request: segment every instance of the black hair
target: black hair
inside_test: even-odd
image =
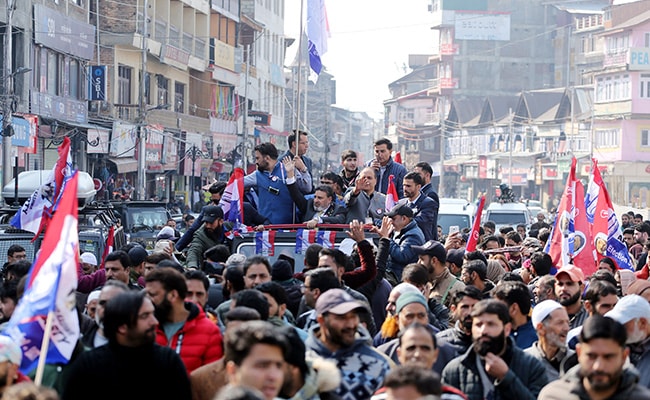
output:
[[[502,301],[494,299],[484,299],[475,304],[471,313],[472,318],[478,317],[484,314],[496,314],[503,324],[509,323],[511,321],[507,306]]]
[[[331,186],[327,185],[320,185],[315,188],[315,191],[321,191],[326,193],[326,196],[333,200],[334,196],[334,192]]]
[[[18,298],[17,289],[19,280],[17,278],[16,280],[8,281],[3,284],[0,293],[0,297],[3,301],[6,299],[11,299],[16,305],[18,302]]]
[[[646,223],[647,222],[642,222],[642,223],[635,225],[634,230],[637,231],[647,233],[649,236],[650,234],[650,224]]]
[[[316,243],[309,245],[305,251],[305,264],[310,267],[317,267],[319,259],[319,253],[324,247],[320,245]]]
[[[402,282],[407,282],[419,287],[425,285],[429,282],[429,273],[427,269],[424,265],[417,263],[412,263],[406,265],[403,270],[402,275]]]
[[[330,289],[339,288],[341,285],[339,280],[333,270],[329,268],[323,267],[325,268],[318,268],[308,271],[306,275],[310,278],[310,289],[319,289],[321,293],[322,293]]]
[[[505,238],[508,239],[510,239],[516,243],[517,245],[521,243],[522,241],[521,235],[516,231],[515,230],[511,230],[505,234]]]
[[[432,339],[433,343],[433,348],[436,349],[438,348],[436,333],[431,325],[426,324],[422,324],[418,322],[414,322],[406,327],[400,332],[398,336],[398,342],[400,347],[402,344],[402,338],[408,331],[415,330],[424,330],[428,332]]]
[[[467,270],[469,274],[476,272],[478,276],[481,281],[485,281],[487,278],[487,267],[485,263],[480,260],[473,260],[463,264],[462,268]]]
[[[225,189],[227,185],[226,182],[216,182],[210,186],[208,191],[212,194],[218,194],[223,195]]]
[[[341,161],[345,161],[348,158],[358,158],[357,152],[353,150],[349,149],[344,151],[343,152],[341,156]]]
[[[18,260],[11,263],[7,265],[6,269],[4,271],[5,278],[10,272],[14,275],[16,281],[28,274],[32,264],[30,261],[24,259],[22,260]]]
[[[288,302],[288,298],[285,289],[278,283],[273,281],[269,281],[256,286],[255,289],[261,292],[269,295],[275,300],[278,305],[287,304]]]
[[[177,262],[169,258],[167,259],[162,260],[157,264],[157,268],[170,268],[175,270],[180,273],[184,273],[184,268]]]
[[[267,143],[262,143],[255,146],[254,151],[260,152],[259,153],[263,156],[269,156],[272,160],[277,160],[279,155],[278,152],[277,148],[272,143],[266,142]]]
[[[348,256],[340,250],[336,249],[324,248],[319,252],[319,256],[329,256],[333,258],[338,267],[345,267],[348,262]]]
[[[197,280],[202,282],[206,292],[209,290],[210,282],[208,278],[204,272],[199,270],[189,270],[184,273],[184,275],[186,280]]]
[[[617,269],[616,264],[612,258],[608,257],[604,257],[599,260],[599,264],[602,263],[608,264],[611,269],[612,275]]]
[[[464,297],[468,297],[479,301],[483,299],[483,293],[476,287],[472,285],[468,285],[462,290],[458,291],[454,293],[451,299],[451,304],[456,305],[460,303]]]
[[[290,149],[295,142],[296,140],[296,131],[294,130],[287,138],[288,145],[289,149]],[[302,131],[298,131],[298,134],[301,136],[309,137],[308,136],[307,132]]]
[[[508,233],[514,231],[514,228],[511,226],[503,226],[499,228],[499,231],[502,236],[504,236]]]
[[[226,322],[226,326],[229,322],[236,321],[246,321],[261,320],[261,316],[257,310],[249,307],[243,306],[236,306],[227,312],[224,317]]]
[[[239,266],[230,266],[225,269],[224,276],[224,281],[229,282],[235,292],[242,291],[245,287],[243,268]]]
[[[553,265],[553,261],[549,254],[539,251],[533,253],[530,257],[530,261],[531,265],[535,270],[536,276],[542,276],[550,274],[551,269]]]
[[[501,282],[522,282],[523,284],[523,278],[518,273],[511,271],[507,271],[501,276],[500,281]]]
[[[633,235],[634,233],[634,228],[628,227],[623,230],[622,234],[628,234]]]
[[[259,291],[255,289],[245,289],[240,291],[233,295],[232,299],[236,306],[243,306],[252,308],[256,310],[260,315],[261,320],[266,321],[269,317],[269,303],[267,298]]]
[[[263,264],[266,268],[270,276],[271,275],[272,269],[272,268],[267,257],[257,255],[246,259],[246,260],[243,266],[243,270],[244,276],[246,275],[249,268],[254,264]]]
[[[611,318],[602,316],[598,314],[594,314],[586,319],[582,327],[582,330],[579,338],[581,343],[588,343],[594,339],[610,339],[617,343],[621,348],[625,348],[626,345],[627,335],[626,329],[623,325]]]
[[[505,301],[508,305],[517,304],[520,310],[523,315],[528,315],[531,308],[531,303],[530,292],[527,286],[523,282],[507,281],[508,282],[503,282],[497,285],[493,293],[494,297],[500,300]]]
[[[230,250],[229,250],[228,246],[222,244],[218,244],[206,250],[203,255],[203,259],[209,259],[215,262],[225,263],[231,254]]]
[[[440,377],[437,373],[431,370],[423,369],[422,367],[413,365],[400,365],[388,373],[384,382],[384,387],[391,389],[413,386],[420,396],[439,395],[442,393],[442,387]]]
[[[377,146],[386,145],[388,150],[392,150],[393,146],[392,142],[387,138],[383,138],[374,142],[374,146]]]
[[[286,359],[289,346],[287,341],[284,336],[282,330],[265,321],[248,321],[232,329],[228,329],[225,336],[224,345],[225,349],[224,354],[224,359],[226,363],[232,361],[236,365],[241,365],[256,344],[264,344],[277,347],[281,349],[283,356]]]
[[[112,261],[119,261],[123,268],[127,269],[131,267],[131,262],[129,257],[126,251],[121,250],[117,250],[110,253],[106,256],[105,262]]]
[[[488,220],[489,221],[485,221],[482,226],[485,227],[492,229],[493,231],[496,230],[496,226],[495,222]]]
[[[403,179],[406,179],[411,180],[417,185],[423,186],[424,185],[424,181],[422,177],[419,173],[414,172],[410,172],[405,175]]]
[[[26,251],[24,247],[20,245],[16,244],[12,244],[8,249],[7,251],[7,255],[13,257],[14,253],[19,252],[24,252]]]
[[[331,171],[327,171],[320,176],[320,179],[328,179],[339,186],[342,190],[343,189],[345,185],[344,184],[343,178],[339,175]]]
[[[309,367],[306,361],[306,347],[304,341],[302,340],[293,326],[289,326],[282,328],[282,333],[289,345],[285,361],[293,366],[298,367],[298,368],[304,380],[309,372]]]
[[[479,260],[483,262],[486,266],[487,268],[487,259],[483,253],[482,251],[477,250],[472,252],[466,253],[464,255],[464,259],[468,261]]]
[[[481,249],[486,249],[486,246],[488,242],[494,241],[498,243],[499,243],[497,236],[493,235],[487,235],[489,236],[485,236],[481,242],[478,247]]]
[[[131,290],[119,294],[106,303],[103,321],[103,326],[104,336],[108,339],[109,343],[115,343],[119,327],[126,324],[129,329],[137,325],[139,311],[146,297],[145,291],[129,291]]]
[[[159,282],[167,293],[174,290],[176,290],[180,298],[184,300],[187,295],[187,287],[186,278],[178,271],[173,268],[167,267],[158,267],[151,271],[145,278],[145,283],[155,282]]]
[[[594,279],[589,282],[589,285],[585,292],[584,297],[585,301],[589,301],[592,307],[599,303],[601,298],[612,294],[617,295],[617,289],[615,285],[607,281],[603,280]]]
[[[426,162],[419,162],[414,166],[419,168],[423,171],[429,174],[429,176],[432,176],[433,174],[433,170],[430,164]]]

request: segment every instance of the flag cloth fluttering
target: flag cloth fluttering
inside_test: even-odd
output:
[[[325,0],[307,0],[307,29],[308,47],[310,67],[311,71],[309,79],[316,82],[322,69],[322,57],[327,51],[327,39],[329,36],[329,28],[325,4]]]
[[[390,211],[397,203],[399,199],[394,182],[394,175],[389,175],[389,182],[385,199],[385,208],[386,212]]]
[[[480,233],[481,221],[481,217],[485,202],[485,196],[481,196],[478,208],[475,216],[473,225],[466,247],[466,252],[471,252],[475,251]]]
[[[591,224],[591,231],[595,249],[600,257],[610,257],[616,264],[619,269],[635,270],[625,243],[621,240],[622,232],[610,198],[598,166],[597,160],[593,159],[589,182],[585,199],[586,214],[588,222]]]
[[[35,368],[39,359],[44,337],[49,337],[50,343],[46,357],[46,363],[67,363],[70,359],[80,334],[79,322],[76,307],[77,269],[79,261],[79,251],[77,197],[78,174],[76,172],[70,179],[58,207],[45,234],[40,252],[30,270],[25,287],[25,291],[10,320],[4,334],[10,337],[19,344],[23,352],[23,359],[20,368],[25,374]],[[49,313],[53,313],[51,332],[45,332],[46,321]]]
[[[244,181],[244,172],[242,168],[235,168],[229,180],[219,204],[224,213],[224,220],[232,223],[233,225],[232,231],[241,231],[244,225]]]
[[[576,167],[577,161],[573,157],[569,176],[558,208],[556,220],[545,250],[551,256],[554,266],[559,267],[568,264],[573,264],[581,268],[585,276],[589,276],[595,272],[597,268],[593,241],[591,237],[591,228],[588,223],[585,208],[584,189],[582,184],[576,177]]]

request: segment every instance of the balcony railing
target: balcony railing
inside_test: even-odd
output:
[[[593,15],[580,18],[575,20],[575,27],[576,31],[589,30],[602,27],[604,26],[603,19],[603,14]]]

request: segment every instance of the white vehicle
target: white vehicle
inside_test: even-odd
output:
[[[457,227],[460,232],[465,228],[471,229],[476,210],[474,205],[463,199],[441,198],[440,203],[437,224],[442,227],[443,234],[446,235],[450,233],[450,229],[451,227],[454,231]]]
[[[518,224],[525,224],[527,231],[532,222],[532,217],[528,208],[522,203],[507,203],[493,202],[487,208],[485,217],[482,221],[494,221],[497,230],[502,227],[507,226],[511,226],[515,229]]]

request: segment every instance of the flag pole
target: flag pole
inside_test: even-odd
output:
[[[47,317],[43,338],[41,346],[41,350],[39,355],[39,359],[36,371],[34,382],[37,386],[41,386],[48,351],[53,323],[54,317],[54,311],[49,311]]]
[[[304,25],[303,21],[304,13],[304,0],[301,0],[300,5],[300,28],[298,42],[298,79],[296,89],[296,105],[295,111],[296,115],[295,122],[296,148],[296,153],[297,153],[300,125],[300,99],[301,89],[302,73],[303,51],[303,43]]]

